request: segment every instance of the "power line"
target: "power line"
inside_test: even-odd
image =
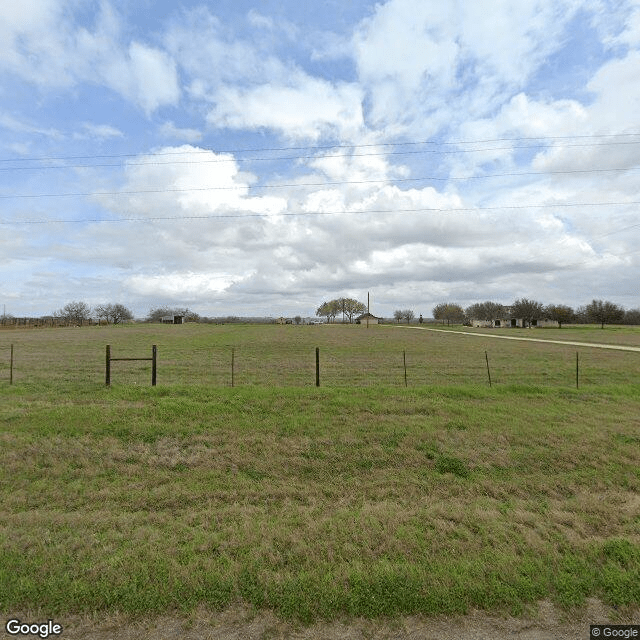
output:
[[[434,147],[511,142],[536,142],[536,144],[478,149],[455,149],[450,151],[438,149],[429,149],[414,151],[391,151],[359,154],[343,154],[319,156],[314,155],[304,156],[274,156],[266,158],[248,158],[253,161],[262,160],[272,161],[276,160],[332,158],[337,157],[354,157],[373,155],[399,155],[415,153],[468,153],[497,150],[574,147],[591,146],[626,145],[640,143],[640,136],[640,132],[635,133],[572,135],[574,136],[549,136],[482,139],[474,140],[442,141],[425,140],[421,141],[387,142],[356,144],[239,148],[220,149],[216,151],[205,149],[196,149],[189,151],[144,152],[121,154],[102,154],[63,156],[45,156],[25,158],[2,158],[0,162],[30,162],[84,160],[119,158],[133,158],[141,156],[156,157],[179,155],[197,155],[214,153],[223,154],[254,153],[292,151],[319,151],[333,149],[364,149],[368,148],[428,145]],[[551,144],[544,141],[571,140],[595,140],[609,137],[610,141],[559,145]],[[77,165],[82,167],[121,166],[120,164]],[[613,138],[628,138],[630,137],[639,138],[638,140],[613,140]],[[221,159],[217,162],[231,162],[237,159]],[[60,168],[59,166],[37,168]],[[23,169],[22,166],[8,169]],[[76,165],[65,165],[65,167],[75,167]]]
[[[74,197],[86,197],[128,195],[195,192],[204,191],[213,191],[297,188],[376,184],[421,182],[428,181],[450,181],[477,180],[501,177],[512,177],[543,176],[622,172],[639,170],[640,166],[635,165],[630,167],[598,169],[586,169],[555,171],[514,172],[497,173],[471,176],[450,176],[446,177],[434,176],[429,176],[413,178],[388,178],[376,180],[336,181],[331,181],[308,183],[292,183],[257,185],[243,185],[179,188],[115,191],[58,193],[40,194],[0,194],[0,199],[24,199]]]
[[[630,201],[628,202],[595,202],[541,204],[507,205],[480,207],[467,207],[453,208],[431,207],[380,209],[326,211],[302,211],[265,213],[249,212],[230,214],[219,214],[172,216],[157,216],[130,218],[125,217],[108,219],[97,218],[38,220],[26,220],[12,221],[0,220],[0,224],[5,225],[66,224],[141,222],[148,222],[184,220],[231,219],[324,216],[364,214],[428,213],[472,213],[490,211],[502,211],[563,208],[640,205],[640,201]]]

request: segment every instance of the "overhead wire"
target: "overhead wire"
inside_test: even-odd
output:
[[[159,221],[180,220],[241,219],[246,218],[266,218],[347,215],[413,213],[469,213],[489,211],[565,208],[612,206],[633,206],[640,205],[640,200],[621,202],[589,202],[567,203],[510,205],[470,207],[428,207],[377,209],[348,209],[332,211],[290,211],[262,213],[258,212],[250,212],[222,214],[188,215],[107,218],[48,219],[40,220],[20,220],[12,221],[0,220],[1,225],[57,224],[82,223],[155,222]]]
[[[616,141],[553,145],[543,143],[538,145],[514,145],[506,147],[488,147],[477,149],[417,149],[398,151],[386,151],[359,153],[346,153],[314,155],[278,156],[248,158],[243,160],[253,162],[267,162],[301,160],[311,160],[315,161],[329,159],[386,156],[399,156],[429,154],[451,155],[497,151],[525,150],[542,148],[549,149],[603,146],[632,145],[640,144],[640,139],[632,141]],[[88,168],[107,168],[149,166],[236,163],[240,160],[234,157],[228,158],[221,158],[217,157],[204,160],[174,160],[167,162],[157,162],[153,161],[118,163],[107,163],[51,165],[0,167],[0,171],[28,171]],[[153,154],[140,153],[136,157],[153,157]],[[221,152],[205,151],[206,154],[215,153],[222,155],[229,152]],[[193,152],[181,152],[176,155],[187,155]]]
[[[627,167],[545,171],[492,173],[490,174],[463,176],[427,176],[412,178],[387,178],[374,180],[334,181],[328,181],[308,183],[304,182],[260,185],[242,184],[230,186],[215,186],[153,189],[116,191],[77,192],[61,193],[19,194],[0,194],[0,199],[25,199],[71,197],[87,197],[129,195],[210,191],[300,188],[395,183],[401,183],[435,181],[453,181],[476,180],[503,177],[545,176],[617,172],[636,171],[640,169],[638,165]]]
[[[544,141],[537,145],[532,145],[523,148],[536,148],[545,145],[544,140],[586,140],[636,137],[640,139],[640,132],[624,132],[607,134],[582,134],[559,136],[538,136],[502,137],[471,140],[438,141],[430,140],[382,142],[349,144],[291,146],[240,148],[220,148],[214,153],[245,153],[312,150],[370,148],[388,146],[413,146],[418,145],[447,146],[494,143],[503,142],[523,142]],[[142,152],[118,154],[98,154],[63,156],[40,156],[20,158],[0,158],[0,162],[38,162],[42,161],[91,159],[124,158],[143,156],[163,156],[191,154],[210,154],[213,150],[196,148],[189,151],[168,151]],[[615,140],[611,142],[601,144],[616,144]],[[627,143],[635,145],[636,141],[631,141]]]

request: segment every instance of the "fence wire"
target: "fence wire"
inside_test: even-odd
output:
[[[392,327],[358,327],[232,326],[175,326],[135,325],[128,327],[89,327],[0,332],[0,381],[9,381],[9,344],[14,344],[13,383],[46,384],[56,383],[99,384],[105,380],[105,346],[110,343],[112,358],[131,357],[150,358],[153,343],[158,345],[158,385],[257,386],[293,387],[316,386],[315,347],[320,349],[320,385],[333,387],[386,386],[405,386],[405,362],[407,386],[472,384],[488,384],[487,359],[493,385],[513,384],[575,387],[577,347],[550,344],[467,338],[455,334],[396,330]],[[640,353],[579,348],[580,385],[640,382]],[[112,362],[111,385],[151,385],[151,361]]]

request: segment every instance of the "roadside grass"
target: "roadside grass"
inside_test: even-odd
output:
[[[636,360],[593,354],[592,380],[576,391],[564,377],[561,357],[552,377],[565,385],[534,381],[518,358],[541,364],[563,351],[524,343],[509,344],[501,356],[513,375],[498,374],[499,383],[469,382],[468,351],[457,351],[460,338],[441,334],[442,339],[385,330],[321,327],[225,327],[208,329],[186,326],[187,335],[155,327],[13,333],[12,340],[22,345],[22,372],[15,385],[0,384],[0,611],[37,610],[53,615],[89,612],[125,612],[138,615],[206,607],[221,609],[240,601],[304,622],[346,616],[459,613],[475,608],[518,614],[545,597],[570,610],[594,595],[621,609],[640,605],[640,385]],[[162,365],[157,388],[149,387],[149,369],[117,369],[110,389],[102,384],[103,361],[87,364],[106,336],[128,356],[159,344]],[[422,349],[439,368],[435,383],[404,386],[402,364],[394,365],[400,346],[417,353],[421,340],[429,344]],[[212,351],[226,354],[233,344],[252,366],[239,370],[239,387],[230,388],[226,372],[210,384]],[[36,354],[56,352],[65,366],[36,372]],[[328,383],[314,387],[314,349],[321,347]],[[287,360],[310,354],[310,362],[281,371]],[[367,363],[356,358],[369,348]],[[311,379],[287,384],[303,374]]]

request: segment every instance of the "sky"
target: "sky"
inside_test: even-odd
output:
[[[312,316],[323,301],[343,296],[371,302],[371,313],[387,317],[405,307],[428,318],[438,302],[470,304],[487,300],[508,304],[520,298],[577,307],[602,298],[632,309],[640,305],[640,0],[382,0],[252,1],[234,0],[24,0],[0,3],[0,305],[15,317],[47,315],[72,301],[125,304],[139,318],[158,306],[188,307],[204,316]]]

